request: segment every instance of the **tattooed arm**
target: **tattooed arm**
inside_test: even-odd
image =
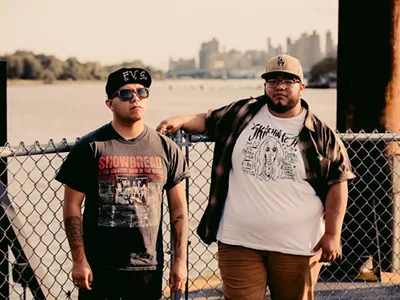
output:
[[[174,244],[175,261],[170,273],[170,284],[173,291],[182,289],[183,288],[187,278],[187,267],[186,263],[187,259],[188,227],[188,211],[185,193],[185,181],[182,181],[168,191],[168,195],[170,212],[172,236]]]
[[[68,241],[71,249],[73,261],[75,263],[81,262],[86,260],[84,249],[82,227],[81,208],[85,194],[77,191],[65,185],[64,202],[63,210],[64,218],[64,224]]]
[[[185,193],[185,182],[183,181],[168,191],[169,204],[170,208],[171,227],[174,244],[175,260],[182,260],[186,261],[187,253],[188,227],[188,211]]]
[[[65,185],[64,202],[63,209],[64,223],[67,237],[71,250],[73,262],[72,277],[74,282],[80,287],[90,289],[90,285],[92,281],[92,273],[89,265],[87,261],[84,249],[81,212],[81,208],[85,194],[75,190]]]

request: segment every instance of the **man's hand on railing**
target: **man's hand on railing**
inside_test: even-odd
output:
[[[181,116],[177,116],[175,117],[169,118],[165,120],[161,121],[161,123],[157,126],[156,131],[157,131],[163,134],[171,134],[176,132],[180,129],[181,129],[184,123],[184,121],[182,117]]]

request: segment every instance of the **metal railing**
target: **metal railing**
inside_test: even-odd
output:
[[[22,143],[14,147],[8,144],[0,148],[0,174],[3,179],[0,184],[0,196],[3,213],[0,224],[0,228],[3,232],[0,244],[0,292],[7,286],[10,299],[77,299],[77,291],[70,278],[72,262],[62,220],[62,185],[54,179],[56,172],[74,144],[63,140],[58,144],[51,140],[46,144],[36,143],[28,146]],[[400,133],[347,133],[338,133],[347,148],[357,178],[349,185],[349,202],[343,230],[343,259],[323,267],[315,293],[317,299],[400,299],[400,251]],[[209,189],[214,142],[208,138],[194,134],[180,133],[171,138],[182,148],[190,167],[192,177],[187,180],[186,190],[189,204],[189,249],[188,262],[189,278],[182,299],[223,299],[221,278],[218,270],[216,245],[206,246],[200,240],[195,231],[206,206]],[[173,259],[169,226],[168,208],[165,203],[163,224],[165,252],[172,254],[166,257],[163,293],[165,298],[172,298],[167,285],[170,264]],[[8,299],[7,295],[0,295],[0,299]]]

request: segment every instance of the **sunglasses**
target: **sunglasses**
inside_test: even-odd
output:
[[[117,91],[112,97],[112,99],[117,96],[122,100],[120,101],[131,101],[133,98],[135,93],[139,99],[144,99],[149,97],[149,89],[142,87],[144,88],[132,89],[122,89]]]

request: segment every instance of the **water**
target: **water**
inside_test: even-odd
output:
[[[59,183],[53,180],[55,172],[61,163],[63,155],[56,155],[21,157],[9,159],[9,197],[18,213],[18,217],[24,225],[24,231],[30,244],[41,261],[41,266],[47,273],[45,279],[56,299],[66,299],[65,292],[73,289],[72,282],[68,280],[71,264],[68,259],[69,249],[62,226],[61,201],[63,197]],[[50,138],[59,143],[64,138],[71,142],[86,133],[110,121],[112,116],[105,103],[104,83],[66,83],[68,84],[12,86],[8,87],[8,140],[13,147],[23,141],[27,146],[37,141],[42,144],[47,144]],[[261,80],[181,80],[177,81],[155,81],[152,87],[145,124],[153,128],[162,120],[173,115],[202,112],[228,104],[232,101],[251,96],[257,96],[264,92]],[[197,237],[195,231],[205,206],[209,187],[211,151],[206,145],[201,143],[195,146],[196,151],[191,151],[190,160],[195,163],[196,169],[191,162],[190,197],[190,231],[191,237],[190,268],[189,279],[212,275],[217,268],[216,260],[212,257],[216,249],[215,243],[207,250]],[[336,89],[322,90],[306,89],[303,96],[308,102],[312,111],[334,128],[336,124]],[[21,293],[21,289],[17,286],[11,289]],[[168,225],[169,218],[167,213],[164,221]],[[13,298],[18,299],[17,293],[13,291]],[[168,269],[164,275],[168,279]],[[76,290],[71,297],[76,298]],[[169,235],[164,238],[169,242]]]
[[[13,145],[23,141],[27,144],[31,144],[37,140],[45,144],[51,138],[57,142],[64,138],[72,140],[98,127],[111,120],[111,113],[104,103],[105,98],[104,83],[95,83],[73,84],[11,86],[8,89],[8,140]],[[178,81],[156,81],[151,88],[151,97],[149,101],[146,122],[150,127],[154,127],[163,119],[176,114],[204,112],[211,108],[222,106],[232,101],[251,96],[257,96],[263,93],[262,80],[180,80]],[[332,126],[336,127],[336,89],[305,89],[304,96],[314,112]]]

